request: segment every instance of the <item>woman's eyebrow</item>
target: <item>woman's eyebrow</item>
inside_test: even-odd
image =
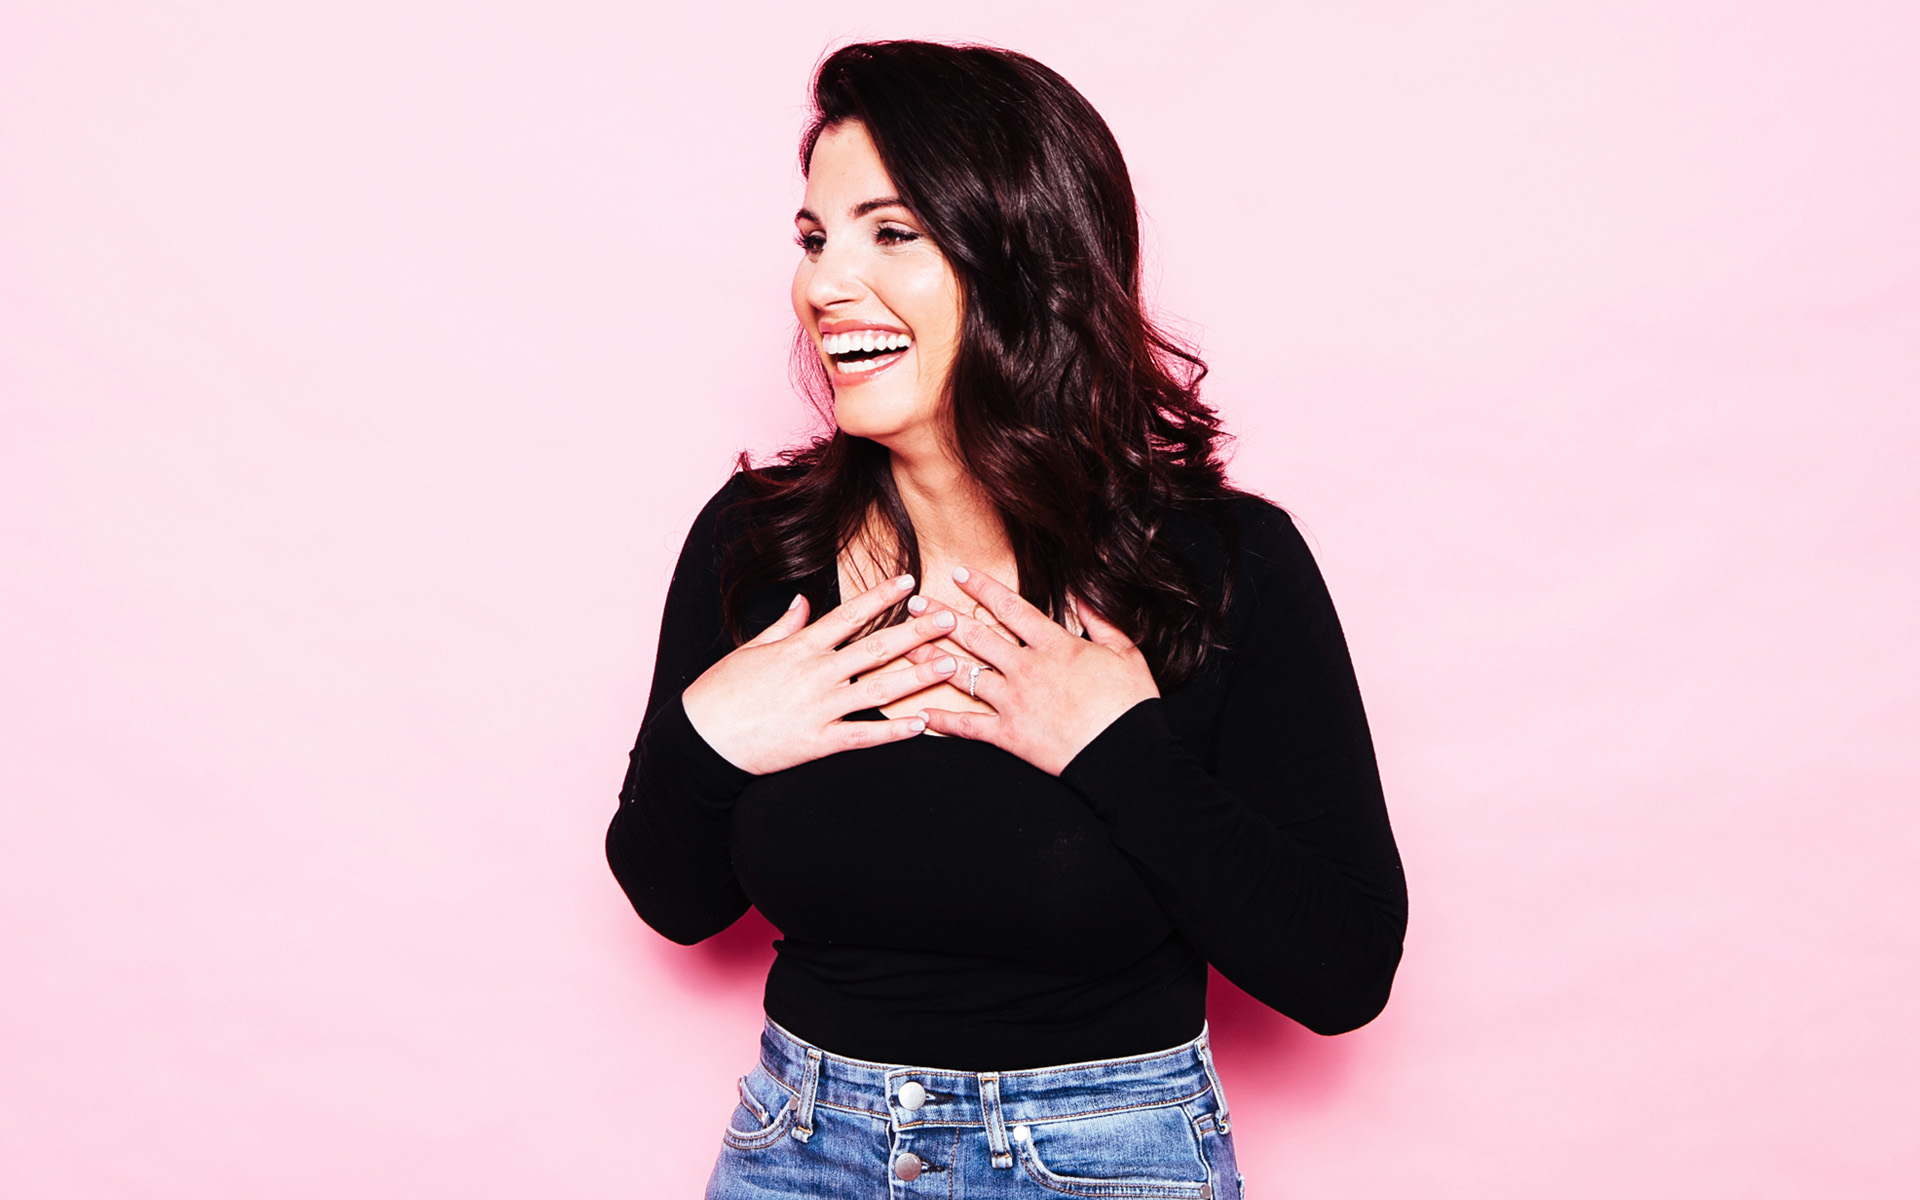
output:
[[[857,219],[877,210],[890,207],[907,207],[896,195],[862,201],[849,212],[851,217]],[[796,222],[807,221],[816,224],[822,223],[816,214],[809,209],[803,207],[797,211],[794,218]]]

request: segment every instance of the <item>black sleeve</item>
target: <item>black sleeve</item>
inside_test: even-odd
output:
[[[1144,701],[1112,723],[1062,773],[1107,823],[1115,844],[1140,866],[1174,923],[1221,973],[1258,999],[1321,1034],[1340,1033],[1363,1025],[1383,1009],[1399,961],[1407,913],[1404,877],[1389,825],[1367,723],[1343,634],[1312,555],[1285,513],[1263,502],[1242,505],[1237,638],[1210,774],[1171,728],[1161,699]]]
[[[605,847],[612,871],[643,920],[661,934],[680,944],[692,944],[727,928],[750,904],[735,878],[729,850],[730,807],[752,775],[725,760],[692,728],[680,700],[685,687],[733,648],[722,627],[719,566],[726,509],[741,496],[741,477],[736,476],[706,506],[695,521],[678,560],[665,603],[651,692]]]

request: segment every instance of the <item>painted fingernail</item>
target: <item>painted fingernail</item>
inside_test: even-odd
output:
[[[796,594],[788,606],[788,612],[796,608],[801,604],[803,597],[801,594]]]
[[[944,673],[951,672],[957,669],[957,660],[952,657],[943,657],[934,664],[937,672]]]
[[[922,596],[915,595],[906,602],[907,611],[915,615],[922,613],[927,607],[927,600]]]
[[[914,734],[919,734],[924,732],[926,728],[926,721],[917,718],[909,722],[909,727]]]
[[[910,574],[899,577],[895,582],[898,588],[903,591],[911,591],[915,585],[914,577]]]
[[[952,573],[952,577],[956,582],[963,583],[969,579],[970,574],[964,566],[956,566]]]
[[[930,716],[927,711],[922,710],[916,714],[916,718],[922,722],[930,722]]]
[[[941,611],[933,616],[933,623],[940,629],[952,629],[955,624],[955,618],[953,613],[949,611]]]

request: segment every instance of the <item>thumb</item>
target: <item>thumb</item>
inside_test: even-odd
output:
[[[1094,643],[1113,650],[1133,649],[1134,643],[1127,635],[1084,602],[1080,601],[1075,606],[1078,617]]]
[[[796,594],[785,613],[745,645],[764,645],[779,641],[793,634],[806,625],[809,606],[804,595]]]

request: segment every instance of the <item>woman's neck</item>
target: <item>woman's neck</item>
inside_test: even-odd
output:
[[[891,462],[895,484],[913,529],[927,573],[964,564],[1009,580],[1015,558],[998,511],[977,479],[945,454],[913,458],[894,452]]]

